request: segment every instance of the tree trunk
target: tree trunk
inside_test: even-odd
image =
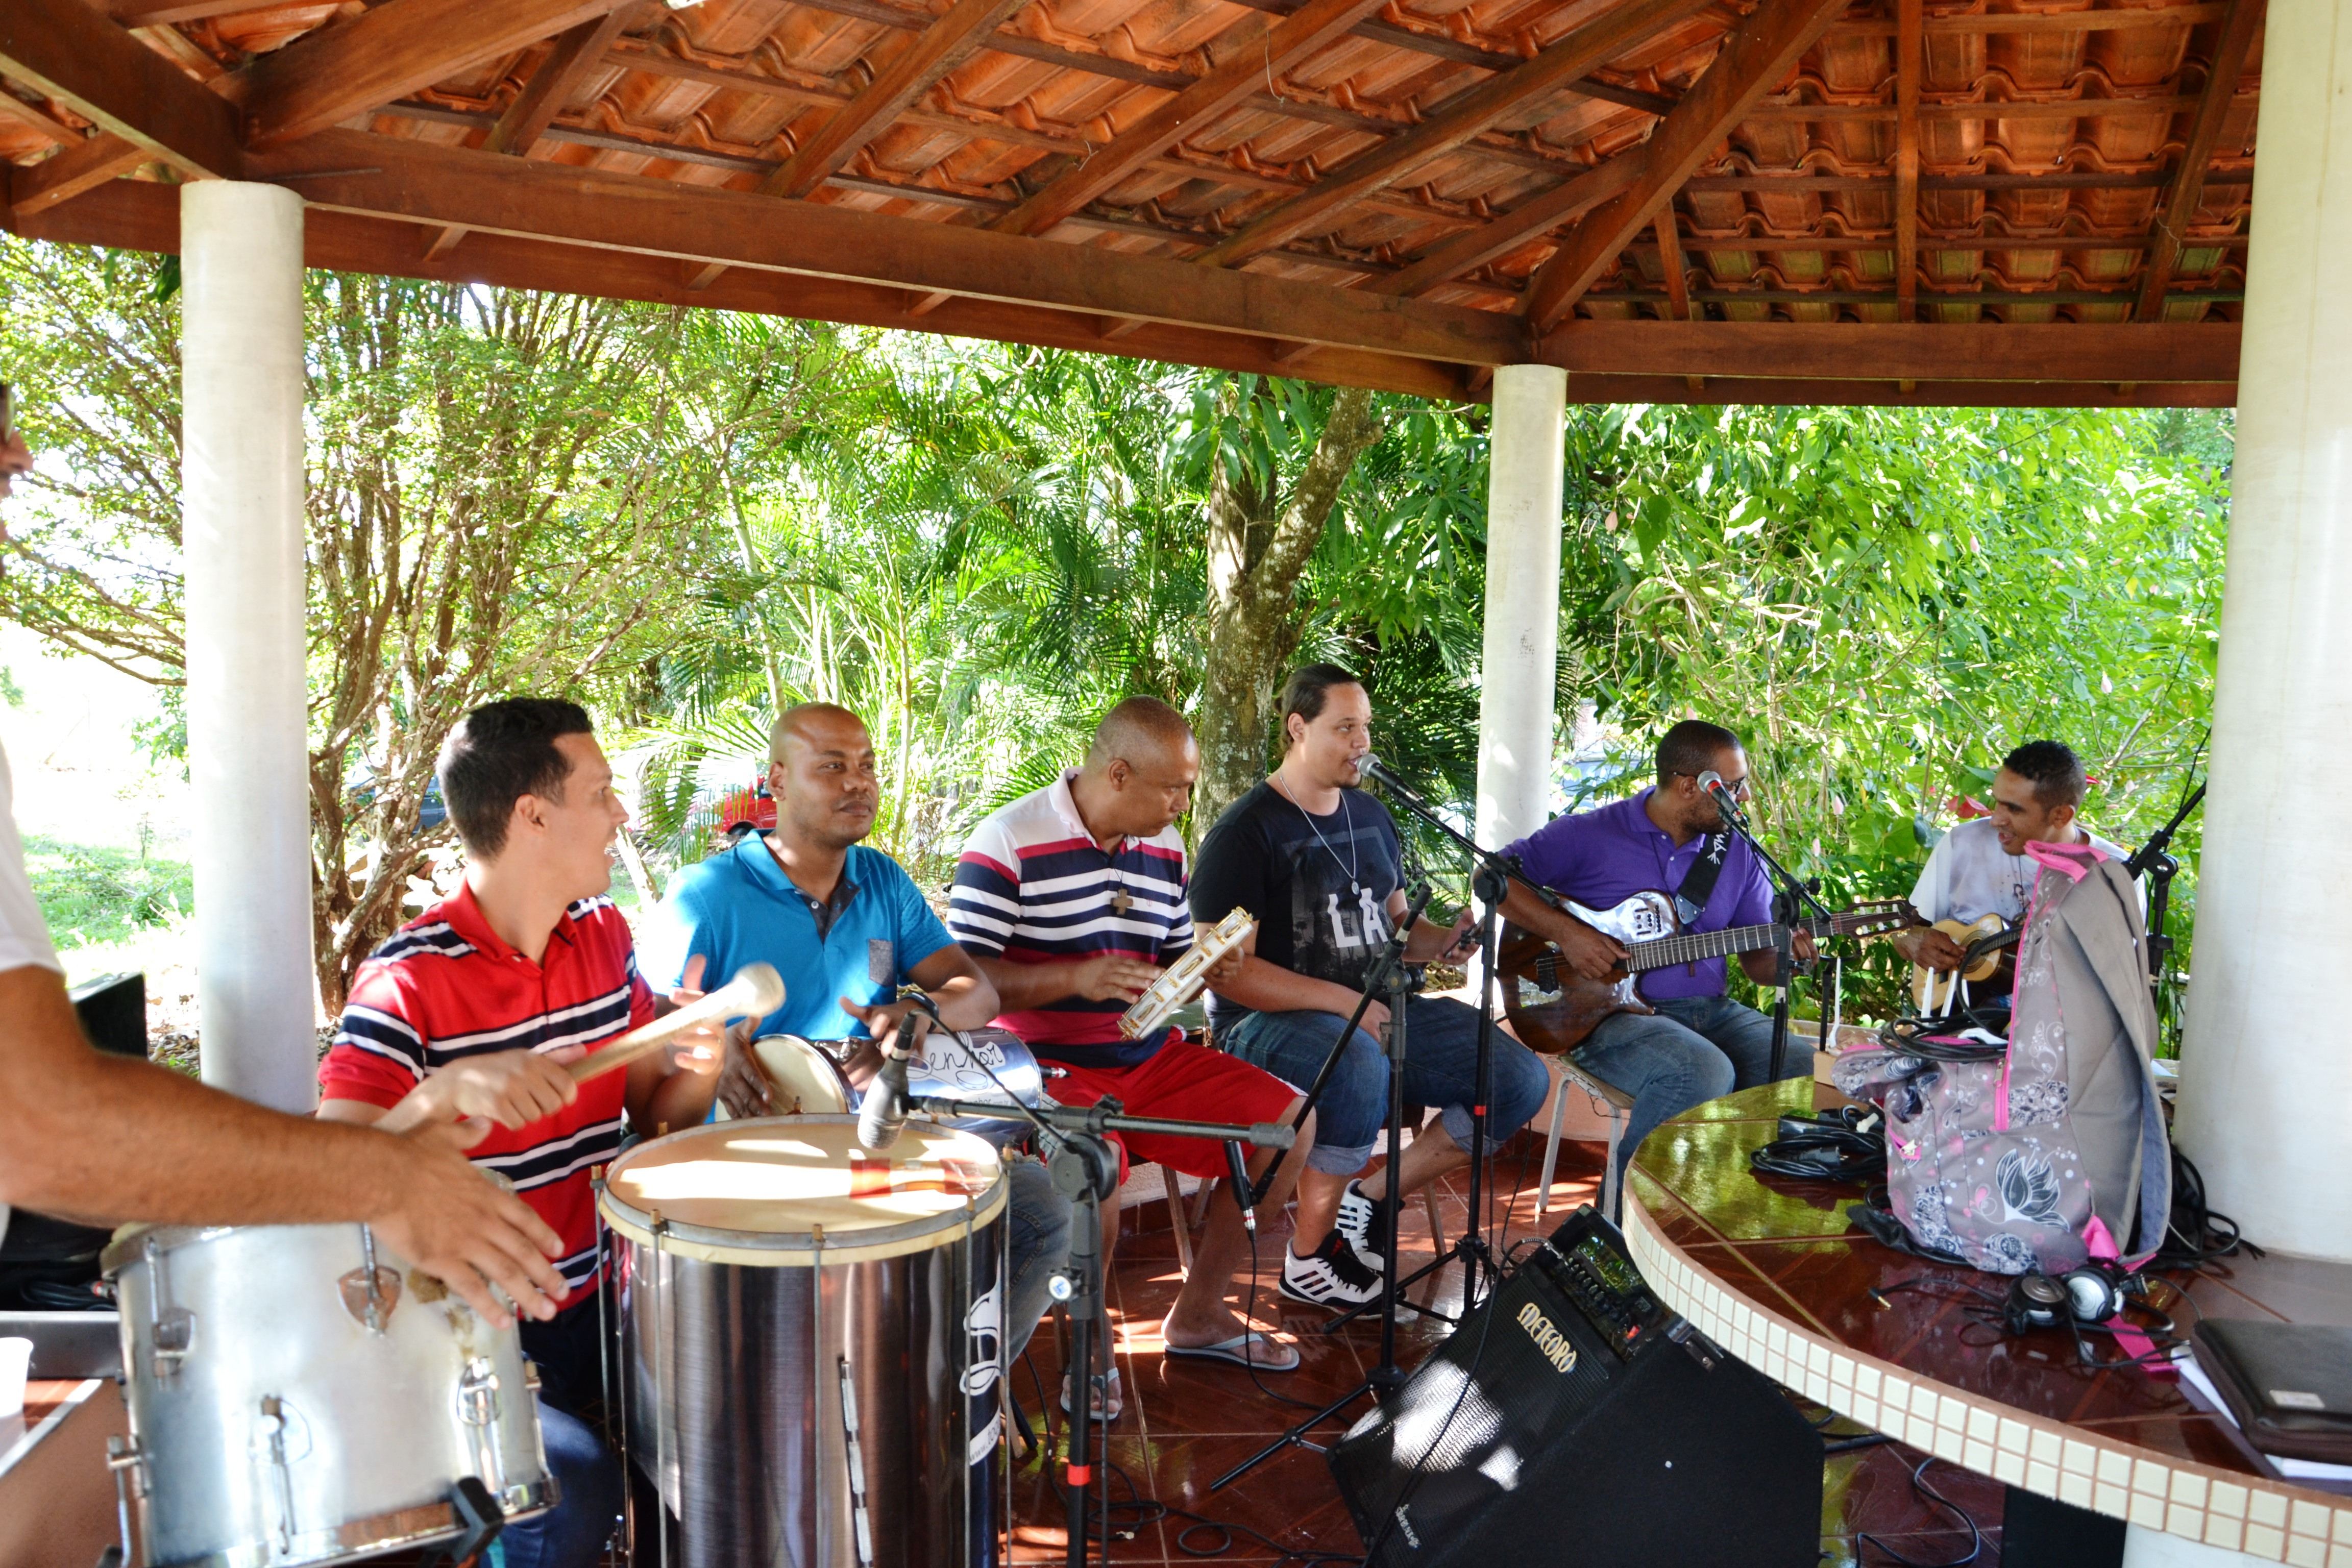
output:
[[[1295,594],[1353,462],[1381,434],[1369,392],[1344,388],[1338,393],[1317,447],[1285,496],[1260,493],[1249,477],[1221,458],[1216,463],[1208,506],[1208,645],[1195,723],[1202,762],[1193,816],[1196,842],[1222,813],[1265,775],[1276,681],[1296,651],[1302,627]]]

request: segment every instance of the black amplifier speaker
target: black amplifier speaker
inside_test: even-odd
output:
[[[1822,1438],[1771,1381],[1715,1346],[1651,1295],[1612,1226],[1585,1206],[1536,1249],[1389,1400],[1358,1423],[1329,1452],[1329,1463],[1375,1568],[1433,1568],[1458,1564],[1605,1568],[1811,1568],[1819,1561],[1823,1458]]]

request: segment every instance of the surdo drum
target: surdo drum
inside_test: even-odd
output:
[[[640,1522],[638,1552],[680,1568],[789,1563],[805,1568],[964,1568],[994,1563],[1002,1248],[1008,1186],[996,1148],[971,1134],[914,1120],[887,1153],[862,1149],[850,1114],[807,1114],[712,1123],[641,1144],[608,1167],[600,1200],[621,1289],[623,1392],[629,1458],[662,1500],[658,1545]]]
[[[115,1458],[137,1512],[143,1565],[272,1568],[349,1561],[400,1547],[456,1541],[466,1522],[452,1502],[461,1485],[478,1484],[509,1518],[544,1510],[557,1497],[543,1457],[534,1389],[516,1328],[493,1329],[436,1280],[409,1268],[357,1225],[210,1228],[142,1227],[124,1232],[107,1250],[103,1267],[118,1290],[131,1438]]]

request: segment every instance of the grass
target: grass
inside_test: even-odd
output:
[[[31,888],[59,949],[134,944],[184,921],[193,909],[193,874],[189,863],[148,855],[140,849],[85,845],[38,835],[27,837],[25,845]]]

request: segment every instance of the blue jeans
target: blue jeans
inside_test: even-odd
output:
[[[1681,1112],[1736,1090],[1762,1085],[1769,1077],[1772,1026],[1769,1016],[1723,995],[1666,999],[1652,1003],[1656,1015],[1616,1014],[1602,1021],[1571,1055],[1578,1065],[1634,1097],[1634,1103],[1617,1153],[1621,1173],[1649,1132]],[[1791,1047],[1784,1077],[1803,1077],[1811,1074],[1811,1049]]]
[[[509,1525],[493,1550],[502,1554],[506,1568],[590,1568],[602,1562],[603,1551],[622,1509],[622,1478],[618,1464],[585,1423],[541,1400],[540,1411],[545,1456],[561,1492],[559,1503],[548,1512]]]
[[[598,1300],[593,1290],[545,1323],[525,1320],[520,1328],[523,1348],[539,1371],[541,1389],[539,1405],[544,1454],[560,1490],[559,1501],[550,1511],[507,1526],[495,1547],[508,1568],[593,1568],[621,1513],[623,1479],[619,1463],[577,1413],[602,1397],[603,1375]]]
[[[1045,1167],[1033,1159],[1016,1158],[1007,1163],[1009,1188],[1006,1215],[1011,1271],[1005,1286],[1003,1331],[1007,1361],[1019,1358],[1049,1305],[1051,1276],[1066,1263],[1073,1221],[1073,1204],[1055,1190]]]
[[[1472,1106],[1475,1100],[1478,1012],[1459,1001],[1415,995],[1407,1002],[1404,1098],[1409,1104],[1441,1107],[1445,1131],[1465,1150],[1472,1143]],[[1351,1034],[1317,1109],[1316,1143],[1307,1162],[1308,1168],[1332,1174],[1353,1174],[1370,1158],[1388,1118],[1388,1063],[1380,1042],[1360,1027]],[[1318,1011],[1246,1014],[1222,1032],[1218,1046],[1304,1091],[1311,1086],[1347,1021],[1344,1016]],[[1531,1120],[1549,1092],[1549,1075],[1532,1052],[1497,1029],[1492,1033],[1488,1134],[1498,1142]]]

